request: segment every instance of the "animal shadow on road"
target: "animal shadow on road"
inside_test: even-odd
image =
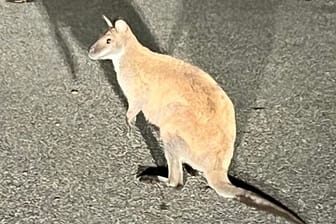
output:
[[[163,53],[157,44],[155,39],[139,14],[130,1],[124,0],[70,0],[42,0],[42,10],[46,10],[49,18],[52,29],[53,29],[58,42],[60,51],[67,63],[72,74],[74,81],[76,81],[77,77],[76,59],[71,52],[71,48],[62,36],[61,27],[67,27],[83,49],[88,49],[107,28],[106,24],[102,18],[103,14],[107,16],[113,20],[117,18],[121,18],[127,21],[140,42],[147,47],[154,51]],[[160,148],[160,144],[153,134],[152,129],[147,123],[142,113],[139,113],[136,124],[139,127],[141,134],[145,140],[157,165],[164,165],[165,161],[164,155]],[[105,75],[112,86],[113,90],[120,98],[125,107],[127,107],[127,101],[123,95],[121,90],[117,82],[111,61],[99,61],[100,64],[103,69]]]

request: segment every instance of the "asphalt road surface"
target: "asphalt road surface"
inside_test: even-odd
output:
[[[21,4],[8,3],[0,0],[0,224],[29,223],[195,223],[287,223],[283,219],[219,196],[208,187],[203,177],[187,175],[186,185],[180,191],[157,184],[140,183],[135,175],[144,166],[165,165],[155,130],[140,120],[138,127],[126,136],[125,114],[127,105],[117,84],[111,63],[90,61],[86,50],[106,28],[101,14],[114,18],[121,16],[129,22],[141,42],[153,50],[173,55],[197,65],[211,74],[228,94],[236,106],[238,137],[230,174],[262,190],[295,211],[308,223],[336,224],[336,136],[336,2],[331,0],[308,1],[298,0],[219,0],[215,1],[189,0],[130,0],[47,0]]]

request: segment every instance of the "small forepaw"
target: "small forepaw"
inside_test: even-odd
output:
[[[136,120],[136,116],[138,112],[134,112],[134,111],[129,109],[126,114],[126,122],[129,127],[132,128],[135,126]]]
[[[126,122],[128,126],[128,127],[132,128],[135,127],[136,119],[136,117],[132,117],[126,116]]]

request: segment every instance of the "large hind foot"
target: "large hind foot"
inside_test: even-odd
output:
[[[176,187],[183,186],[183,168],[181,159],[179,157],[180,154],[179,151],[184,150],[185,144],[183,140],[180,138],[181,137],[168,135],[167,134],[162,137],[164,145],[165,159],[166,157],[168,168],[168,177],[166,176],[158,175],[144,176],[143,174],[139,181],[152,182],[161,182],[171,187]]]
[[[163,183],[168,186],[173,187],[180,189],[182,186],[181,184],[177,184],[177,185],[174,184],[169,182],[168,173],[168,167],[158,166],[160,167],[139,167],[137,177],[140,182],[153,184],[156,183]]]

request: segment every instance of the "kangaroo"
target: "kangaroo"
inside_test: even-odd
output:
[[[228,178],[228,170],[233,154],[236,135],[235,113],[233,104],[227,95],[211,76],[199,68],[188,63],[170,56],[153,52],[140,44],[127,23],[121,19],[116,20],[113,24],[108,18],[102,15],[108,26],[108,30],[90,47],[88,55],[92,60],[112,60],[116,74],[118,82],[128,102],[128,109],[126,115],[128,126],[133,126],[136,120],[136,116],[141,110],[149,122],[159,127],[160,133],[164,148],[164,152],[168,167],[168,178],[159,175],[157,179],[169,186],[176,187],[183,185],[183,167],[184,163],[201,172],[206,179],[210,187],[223,197],[237,199],[246,204],[284,217],[294,223],[301,224],[305,223],[302,219],[290,210],[271,201],[256,193],[233,185]]]

